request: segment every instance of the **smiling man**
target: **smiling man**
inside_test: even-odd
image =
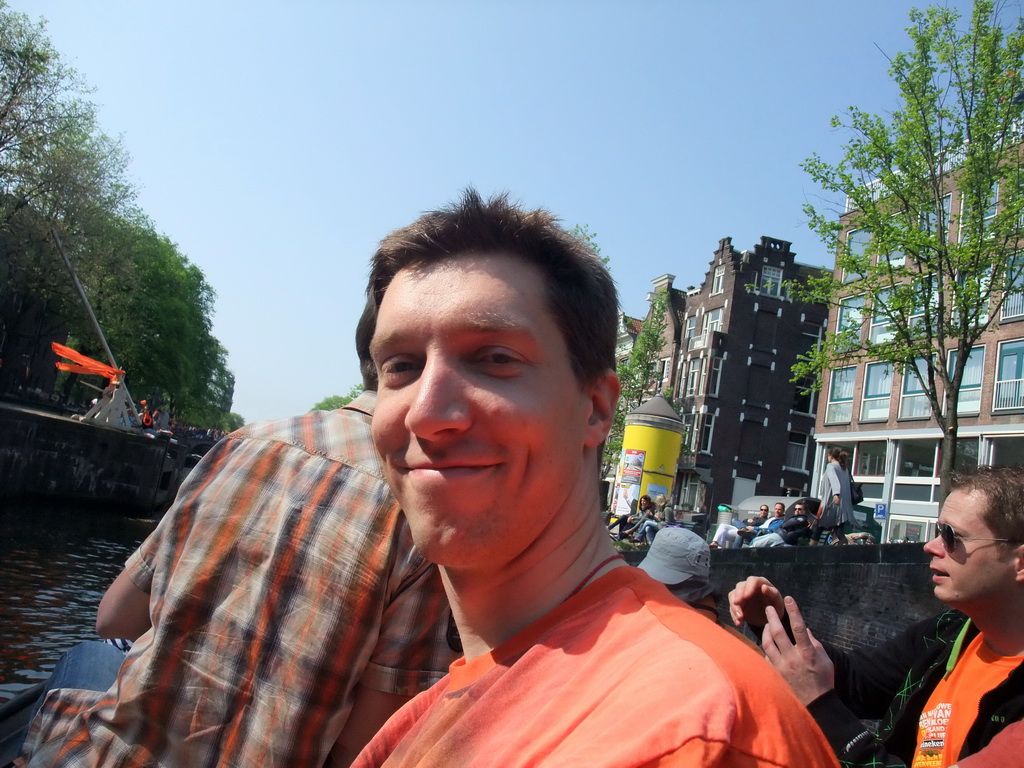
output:
[[[444,680],[396,714],[355,762],[360,766],[547,765],[834,766],[827,744],[779,676],[756,653],[673,597],[663,585],[624,563],[612,547],[600,513],[598,472],[601,447],[612,421],[620,384],[614,372],[618,304],[613,283],[601,260],[543,211],[522,211],[501,197],[485,202],[469,191],[458,205],[429,214],[384,239],[371,265],[365,338],[380,378],[372,435],[384,462],[386,476],[407,515],[416,547],[440,568],[465,651]],[[643,710],[646,716],[628,729],[621,728],[622,712]]]
[[[846,652],[819,643],[804,624],[796,604],[760,576],[746,579],[730,595],[731,613],[738,626],[744,619],[755,626],[767,625],[762,639],[766,655],[792,686],[825,733],[844,766],[912,766],[916,768],[945,767],[976,754],[970,765],[1009,765],[994,756],[986,762],[984,747],[1007,725],[1024,717],[1024,467],[983,467],[972,473],[953,478],[953,489],[940,510],[937,536],[926,544],[936,596],[953,610],[915,625],[882,646]],[[883,730],[877,734],[865,730],[860,718],[883,720]],[[782,611],[791,626],[792,639],[787,635]]]

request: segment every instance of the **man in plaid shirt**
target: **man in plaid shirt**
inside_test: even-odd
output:
[[[386,484],[369,433],[376,394],[368,391],[341,410],[248,427],[225,438],[198,464],[160,525],[132,556],[104,599],[98,625],[109,633],[141,635],[121,666],[116,683],[103,693],[67,688],[51,692],[31,728],[23,758],[28,766],[316,766],[346,763],[397,706],[438,679],[455,656],[445,639],[450,615],[437,572],[413,548],[406,522]]]

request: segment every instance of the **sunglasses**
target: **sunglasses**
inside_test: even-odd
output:
[[[956,548],[957,540],[967,541],[978,540],[1001,542],[1014,542],[1014,539],[1002,538],[980,537],[971,537],[962,535],[956,532],[950,525],[942,523],[936,523],[938,535],[941,539],[943,546],[948,553],[954,552]]]

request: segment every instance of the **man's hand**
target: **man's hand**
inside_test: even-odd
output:
[[[800,701],[806,706],[834,687],[834,666],[821,645],[806,626],[795,601],[791,596],[784,600],[794,641],[790,640],[779,614],[774,607],[768,606],[765,610],[768,622],[762,634],[762,646],[768,659],[791,687]]]
[[[783,610],[783,602],[781,592],[764,577],[751,576],[744,581],[738,583],[728,596],[730,608],[730,615],[735,625],[739,628],[745,621],[758,628],[764,627],[767,622],[765,611],[766,606],[774,606],[779,613]]]

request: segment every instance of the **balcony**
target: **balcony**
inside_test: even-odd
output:
[[[1024,379],[1012,379],[1010,380],[1003,380],[996,383],[995,394],[993,406],[993,410],[1008,409],[1024,409]]]

